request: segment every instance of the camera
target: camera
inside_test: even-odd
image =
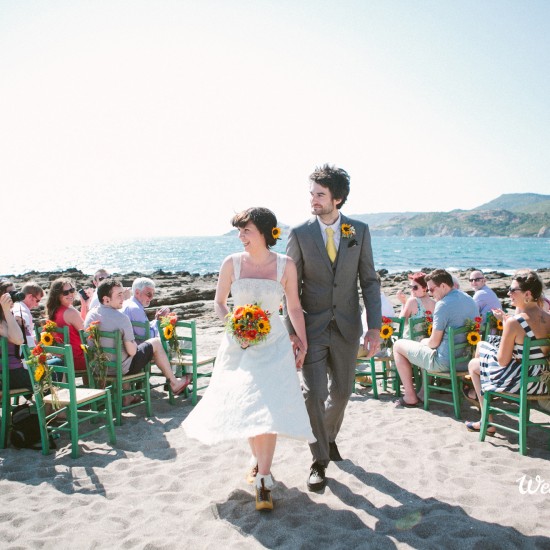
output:
[[[17,302],[23,301],[25,298],[25,294],[20,291],[9,291],[9,294],[11,298],[14,303]]]

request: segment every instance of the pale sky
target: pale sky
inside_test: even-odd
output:
[[[19,237],[55,231],[58,237],[88,241],[92,236],[209,235],[227,232],[232,214],[250,206],[268,206],[283,223],[295,224],[310,216],[308,176],[316,166],[327,162],[345,168],[351,176],[351,195],[343,210],[348,214],[396,211],[444,211],[473,208],[504,193],[524,192],[549,193],[550,155],[550,2],[543,0],[358,0],[354,1],[170,0],[0,0],[0,175],[3,190],[2,227],[18,228]],[[31,216],[37,226],[29,228],[24,215]]]

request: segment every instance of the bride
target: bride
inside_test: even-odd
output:
[[[203,398],[182,424],[187,435],[210,445],[221,441],[248,438],[252,454],[247,481],[256,486],[256,510],[269,510],[273,509],[271,467],[278,435],[305,440],[310,443],[315,441],[306,410],[296,370],[302,367],[307,349],[307,343],[303,313],[298,296],[297,271],[292,259],[269,250],[275,245],[280,233],[275,215],[266,208],[255,207],[246,210],[234,216],[231,223],[236,228],[245,251],[225,257],[220,270],[215,299],[215,311],[220,319],[226,321],[229,311],[227,300],[231,292],[235,312],[240,306],[257,305],[267,313],[269,330],[267,336],[249,345],[226,331],[218,353],[212,378]],[[301,343],[295,356],[289,336],[278,314],[283,293],[286,298],[288,313]]]

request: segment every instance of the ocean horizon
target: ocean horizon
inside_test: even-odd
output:
[[[161,237],[102,241],[84,246],[80,244],[67,244],[54,240],[50,246],[12,248],[0,258],[0,274],[17,276],[34,271],[41,272],[57,271],[75,268],[87,274],[93,274],[98,268],[105,268],[113,273],[123,274],[134,272],[149,274],[159,270],[171,272],[184,271],[201,275],[218,272],[222,261],[227,255],[243,250],[239,240],[233,235],[200,237]],[[527,238],[473,237],[393,237],[373,236],[372,241],[376,270],[384,269],[391,273],[428,268],[443,268],[451,270],[461,270],[475,268],[487,271],[499,271],[509,274],[520,268],[546,268],[550,266],[550,239]],[[274,246],[275,251],[284,253],[286,245],[286,236]]]

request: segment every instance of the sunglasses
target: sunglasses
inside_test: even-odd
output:
[[[515,288],[510,287],[507,292],[509,293],[507,294],[513,294],[514,292],[521,291],[521,289],[519,287]]]
[[[483,277],[479,277],[477,278],[472,278],[468,280],[471,282],[475,282],[483,280]]]
[[[71,294],[74,294],[76,290],[76,289],[72,287],[66,290],[63,290],[62,293],[63,296],[67,296]]]
[[[108,278],[109,277],[103,276],[99,277],[98,276],[97,281],[100,282]]]
[[[419,286],[417,285],[411,285],[409,288],[413,291],[415,291],[419,289]]]
[[[427,288],[428,293],[431,293],[432,294],[436,289],[438,285],[437,285],[433,287],[432,288],[428,287]]]

